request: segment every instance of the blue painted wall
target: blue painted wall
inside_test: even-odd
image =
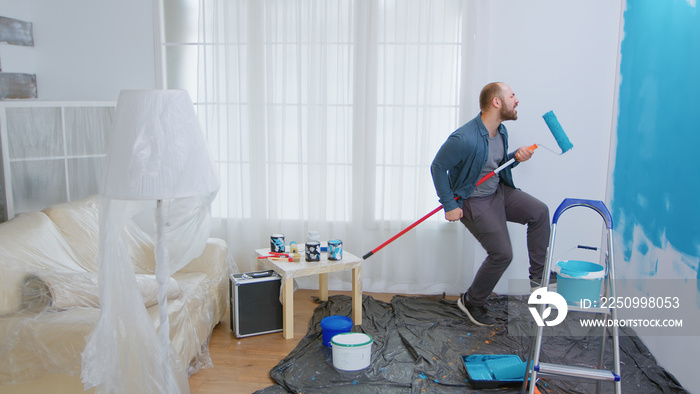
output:
[[[690,270],[675,270],[698,275],[697,261],[700,254],[700,100],[700,19],[694,0],[628,0],[624,14],[624,36],[621,45],[619,112],[617,127],[617,144],[613,177],[612,212],[622,239],[621,249],[626,262],[638,265],[637,273],[654,276],[661,265],[679,263],[649,256],[649,250],[673,248],[678,254],[681,265]],[[644,237],[633,237],[635,228],[643,233]],[[645,257],[654,261],[643,261]]]

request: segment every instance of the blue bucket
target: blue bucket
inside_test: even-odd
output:
[[[335,335],[343,333],[347,333],[351,331],[353,324],[353,322],[351,318],[344,316],[329,316],[322,319],[321,323],[323,342],[324,346],[331,347],[331,340]]]
[[[603,266],[590,262],[575,260],[569,260],[565,261],[559,261],[555,266],[554,270],[557,274],[557,291],[566,300],[569,305],[580,306],[587,305],[597,307],[600,295],[602,280],[605,276],[605,270]]]

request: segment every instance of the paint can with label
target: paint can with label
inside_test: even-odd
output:
[[[321,247],[320,242],[316,241],[308,241],[305,245],[305,260],[308,262],[315,262],[320,261]]]
[[[270,236],[270,251],[273,253],[284,253],[285,251],[285,238],[284,234],[274,234]]]
[[[337,261],[342,260],[343,246],[341,240],[328,240],[328,260],[333,261]]]

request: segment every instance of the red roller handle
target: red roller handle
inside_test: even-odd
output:
[[[363,259],[366,259],[372,256],[372,255],[386,246],[427,219],[444,208],[440,205],[432,211],[398,233],[391,238],[363,256]],[[483,177],[476,183],[475,187],[478,186],[501,171],[515,162],[515,157]],[[535,144],[527,148],[530,150],[535,150],[538,146]],[[455,197],[456,201],[460,197]]]
[[[420,219],[398,233],[391,238],[374,249],[363,256],[363,260],[368,258],[381,249],[401,236],[410,230],[430,217],[442,209],[442,205],[439,206],[432,211]],[[457,199],[458,197],[454,198]]]

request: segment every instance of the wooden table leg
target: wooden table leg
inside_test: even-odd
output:
[[[361,270],[361,265],[352,269],[352,305],[353,321],[355,325],[362,325],[362,293]]]
[[[293,278],[290,278],[285,281],[284,285],[283,296],[283,337],[286,339],[290,339],[294,337],[294,321],[293,289],[294,285]]]
[[[328,299],[328,273],[322,273],[320,274],[319,275],[319,299],[322,301],[327,301]]]

